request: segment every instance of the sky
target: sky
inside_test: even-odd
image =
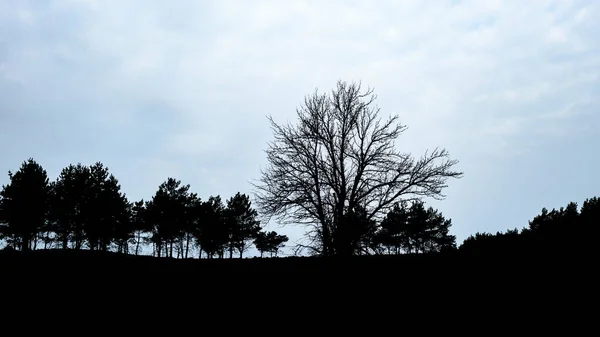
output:
[[[333,90],[337,81],[361,81],[364,87],[374,88],[382,115],[398,114],[408,129],[397,141],[398,149],[419,156],[436,146],[447,149],[465,177],[450,181],[443,201],[424,200],[453,221],[451,230],[459,244],[474,232],[494,232],[523,227],[545,207],[552,209],[600,195],[599,158],[600,132],[600,1],[401,0],[355,1],[180,0],[176,1],[142,0],[0,0],[0,184],[8,183],[8,170],[16,171],[24,160],[32,157],[46,169],[52,181],[67,164],[103,162],[118,179],[129,200],[150,199],[160,184],[170,176],[180,180],[204,199],[217,194],[226,200],[237,192],[252,194],[251,182],[260,179],[260,169],[267,165],[265,150],[273,135],[266,116],[271,114],[278,123],[295,122],[296,110],[308,94]],[[290,245],[302,238],[304,228],[270,223],[267,228],[290,236]]]

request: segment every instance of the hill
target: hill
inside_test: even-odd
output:
[[[488,273],[489,274],[518,275],[553,272],[564,272],[570,268],[572,272],[577,271],[568,254],[547,251],[475,252],[466,252],[453,251],[445,253],[401,255],[357,256],[348,258],[296,257],[230,259],[178,259],[128,255],[119,253],[84,250],[37,250],[26,252],[0,250],[0,269],[6,272],[24,270],[43,272],[64,272],[69,271],[90,272],[112,272],[120,270],[129,272],[210,273],[326,273],[349,272],[369,275],[380,274],[411,274],[419,277],[436,274],[447,275]]]

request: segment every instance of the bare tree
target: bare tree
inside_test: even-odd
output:
[[[395,149],[394,142],[407,128],[398,122],[398,116],[392,116],[386,120],[378,118],[379,110],[374,104],[376,97],[371,89],[362,90],[361,84],[338,81],[337,86],[329,95],[316,92],[305,97],[304,103],[297,111],[298,125],[279,125],[269,116],[275,139],[268,144],[267,155],[269,166],[261,172],[261,179],[254,186],[256,190],[257,206],[265,216],[278,218],[282,224],[297,224],[306,226],[311,249],[318,249],[321,255],[349,255],[356,252],[358,237],[362,235],[357,224],[347,220],[357,208],[365,209],[369,220],[381,218],[397,201],[417,199],[425,196],[441,199],[445,197],[442,192],[448,178],[460,178],[463,173],[451,170],[458,161],[449,159],[448,151],[436,149],[430,153],[426,152],[419,160]]]

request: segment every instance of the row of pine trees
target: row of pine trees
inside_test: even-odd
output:
[[[46,248],[109,250],[131,254],[140,254],[144,246],[151,246],[154,257],[190,257],[192,248],[208,258],[236,255],[240,257],[254,245],[261,254],[268,253],[276,255],[288,239],[285,235],[262,231],[257,213],[253,208],[247,195],[238,193],[224,202],[219,195],[202,200],[197,194],[190,192],[190,187],[173,178],[164,181],[150,200],[128,201],[117,180],[102,163],[98,162],[90,166],[79,164],[66,166],[55,181],[50,181],[46,172],[40,164],[30,158],[22,164],[17,173],[9,172],[10,183],[2,187],[0,194],[0,235],[12,247],[22,250],[37,249],[39,244]]]
[[[549,210],[544,207],[539,214],[529,221],[528,225],[520,229],[516,228],[504,232],[500,231],[494,234],[486,232],[478,232],[466,238],[460,247],[461,251],[475,253],[489,252],[500,253],[530,251],[532,250],[570,252],[590,249],[595,250],[600,224],[600,198],[592,197],[584,200],[580,208],[576,202],[569,202],[566,206]]]

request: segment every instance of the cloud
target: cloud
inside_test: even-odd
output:
[[[102,160],[111,163],[131,198],[148,198],[162,180],[173,175],[196,186],[199,194],[249,192],[247,181],[258,178],[259,167],[266,165],[263,151],[271,135],[265,116],[271,113],[277,121],[295,120],[295,110],[307,93],[330,90],[338,79],[358,80],[375,89],[383,113],[398,113],[409,128],[398,144],[416,154],[438,145],[448,148],[466,173],[465,179],[451,184],[448,201],[437,205],[454,220],[460,238],[478,228],[506,228],[506,223],[520,221],[533,214],[530,208],[488,224],[471,208],[493,209],[480,179],[493,171],[499,181],[517,181],[504,170],[518,159],[534,171],[558,138],[584,146],[591,136],[589,126],[598,124],[600,8],[595,1],[395,1],[233,1],[46,1],[0,2],[0,149],[7,159],[0,167],[5,172],[30,155],[38,156],[54,175],[69,162]],[[529,192],[524,194],[541,202],[562,202],[571,197],[581,198],[591,190],[581,190],[553,200]],[[490,191],[510,199],[511,192],[502,190],[502,184],[489,184]],[[538,201],[527,204],[537,209]]]

